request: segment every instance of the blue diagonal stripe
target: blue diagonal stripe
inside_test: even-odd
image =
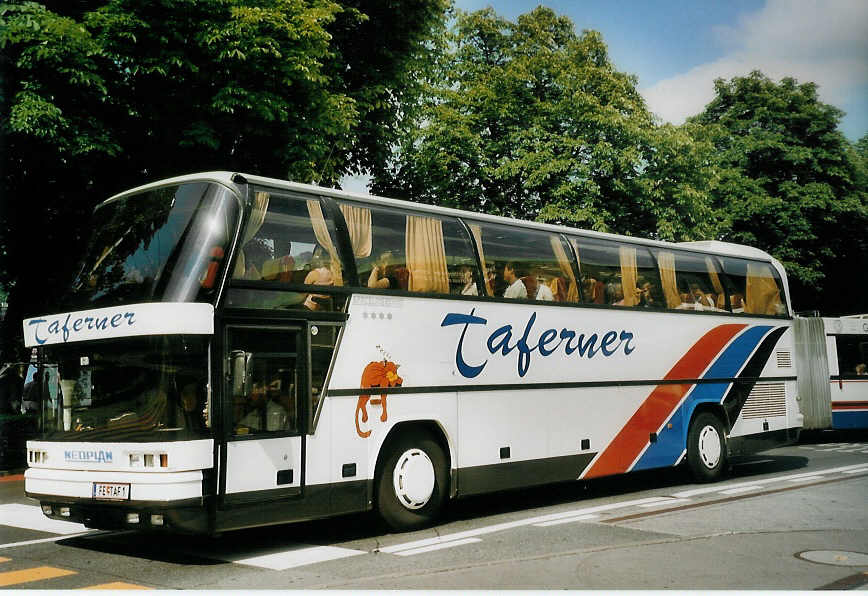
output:
[[[666,424],[658,434],[657,443],[651,444],[633,468],[635,470],[674,465],[684,450],[686,429],[686,417],[697,403],[722,401],[729,386],[729,382],[702,384],[695,386],[683,402],[670,418],[673,425],[672,429],[668,429]],[[729,344],[703,375],[702,379],[729,378],[736,377],[763,338],[773,327],[763,325],[750,327],[744,331]]]

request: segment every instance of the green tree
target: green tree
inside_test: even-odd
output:
[[[815,83],[800,84],[790,77],[776,83],[757,71],[748,76],[715,81],[716,98],[692,122],[718,126],[714,141],[718,156],[719,178],[714,182],[712,193],[722,239],[752,245],[770,252],[784,264],[790,276],[794,307],[798,310],[818,309],[825,314],[843,313],[866,309],[866,298],[859,292],[845,291],[856,272],[861,276],[868,265],[868,243],[865,232],[868,221],[868,198],[863,171],[856,150],[838,129],[842,111],[819,101]]]
[[[702,236],[702,207],[687,189],[692,173],[681,171],[664,186],[649,183],[647,172],[668,171],[672,176],[696,149],[690,136],[671,127],[657,131],[632,76],[618,71],[611,62],[599,32],[585,31],[579,36],[570,20],[542,6],[512,22],[498,16],[492,9],[458,14],[446,48],[428,78],[428,99],[416,113],[416,126],[409,128],[398,144],[390,167],[374,176],[373,190],[417,200],[502,215],[562,223],[604,231],[658,236],[680,240]],[[677,208],[661,209],[657,203],[672,191],[677,192]]]
[[[86,215],[96,203],[113,193],[150,180],[198,170],[227,169],[333,185],[344,174],[368,170],[382,160],[403,112],[401,106],[419,88],[407,83],[423,65],[430,44],[442,26],[449,0],[417,0],[397,4],[391,0],[162,0],[154,2],[119,0],[55,2],[0,3],[0,148],[2,207],[0,214],[0,273],[12,291],[3,344],[20,337],[20,318],[50,308],[50,299],[63,285],[86,230]]]

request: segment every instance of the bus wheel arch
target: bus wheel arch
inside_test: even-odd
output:
[[[450,451],[444,434],[435,422],[408,422],[399,424],[392,428],[379,450],[373,484],[373,504],[378,513],[391,528],[400,531],[417,529],[433,523],[439,515],[449,497],[450,491]]]

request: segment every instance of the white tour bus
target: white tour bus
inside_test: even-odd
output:
[[[672,244],[508,219],[226,172],[210,172],[160,181],[114,196],[96,208],[94,233],[80,272],[55,313],[22,321],[27,346],[36,347],[45,387],[41,438],[29,442],[25,494],[40,501],[44,515],[100,528],[158,528],[189,532],[214,532],[375,509],[397,530],[431,523],[449,498],[687,463],[697,480],[714,480],[726,469],[728,457],[796,441],[802,421],[795,394],[792,321],[785,273],[780,263],[757,249],[715,242]]]

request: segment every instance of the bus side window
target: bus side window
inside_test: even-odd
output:
[[[310,273],[317,269],[321,270],[316,279],[322,284],[322,280],[328,279],[328,285],[343,285],[343,274],[336,246],[333,222],[325,217],[318,198],[314,197],[273,192],[257,191],[254,206],[243,236],[232,279],[301,284],[311,278]]]
[[[475,283],[468,284],[467,279],[475,280],[476,264],[470,240],[461,224],[453,218],[417,215],[413,213],[367,206],[359,206],[339,201],[340,207],[346,221],[358,270],[360,285],[373,289],[420,293],[455,294],[465,293],[471,295],[476,288]]]
[[[346,222],[356,263],[360,286],[375,289],[407,290],[409,277],[406,265],[405,240],[406,215],[392,210],[356,205],[348,202],[337,201]]]
[[[572,253],[558,234],[492,224],[470,223],[480,255],[485,263],[486,284],[495,296],[501,297],[553,302],[578,302],[578,290]]]
[[[583,238],[573,238],[572,242],[580,260],[584,302],[590,304],[605,304],[623,307],[636,307],[659,308],[664,307],[659,274],[649,251],[642,246],[616,243],[602,240]]]
[[[780,279],[770,264],[731,257],[720,257],[725,276],[724,280],[728,287],[732,313],[740,314],[782,315],[787,313],[783,300]]]
[[[671,309],[722,312],[727,310],[727,302],[726,289],[716,259],[708,256],[678,251],[658,250],[655,253],[657,259],[666,307]]]
[[[842,377],[863,377],[868,375],[868,336],[862,335],[837,335],[835,338],[839,368],[839,372]]]

